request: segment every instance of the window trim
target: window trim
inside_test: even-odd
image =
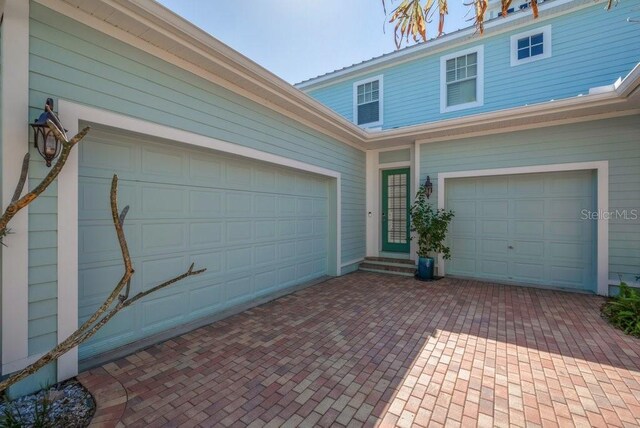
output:
[[[540,27],[510,36],[510,65],[513,67],[552,57],[552,30],[551,25],[545,25],[547,26]],[[539,33],[543,33],[543,53],[539,55],[527,57],[528,58],[518,59],[518,40],[526,37],[530,37]]]
[[[383,126],[383,100],[384,98],[383,75],[378,75],[357,81],[353,83],[353,123],[365,129],[379,127]],[[379,105],[379,121],[358,125],[358,114],[357,91],[358,86],[368,83],[378,81],[379,85],[378,92],[379,90],[379,97],[378,101]]]
[[[449,54],[440,57],[440,112],[445,113],[477,107],[484,106],[484,45],[479,45],[471,48],[459,51]],[[460,104],[453,106],[447,106],[447,93],[446,70],[446,62],[451,59],[470,54],[475,52],[477,55],[476,93],[476,101]]]

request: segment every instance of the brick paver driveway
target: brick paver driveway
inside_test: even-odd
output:
[[[420,426],[460,425],[543,426],[628,426],[640,424],[640,340],[624,336],[606,324],[599,316],[600,297],[448,279],[432,284],[377,274],[357,273],[337,278],[197,330],[80,376],[92,391],[114,380],[125,396],[102,405],[96,421],[121,418],[121,423],[128,426],[265,426],[312,426],[409,425]]]

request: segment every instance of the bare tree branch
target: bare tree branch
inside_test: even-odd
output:
[[[128,211],[128,206],[119,214],[117,202],[118,176],[114,175],[112,181],[110,196],[112,218],[120,246],[125,268],[124,274],[111,293],[103,303],[88,320],[67,338],[32,364],[0,383],[0,392],[19,381],[27,377],[93,336],[111,319],[119,312],[144,297],[161,289],[169,286],[185,278],[203,273],[206,269],[193,271],[194,265],[193,263],[186,272],[160,284],[146,291],[141,292],[129,299],[128,297],[131,279],[134,273],[123,226],[124,219]],[[124,295],[119,294],[126,285],[126,290]],[[107,312],[107,311],[117,299],[116,305]]]
[[[16,202],[19,198],[23,190],[28,174],[30,154],[26,153],[23,160],[20,177],[13,196],[11,200],[11,204],[12,203]]]
[[[47,189],[52,182],[56,179],[64,166],[73,147],[84,138],[90,129],[90,127],[86,127],[69,141],[53,122],[48,121],[49,127],[62,142],[63,146],[62,150],[55,165],[50,170],[46,177],[31,191],[26,194],[22,197],[14,201],[9,204],[0,218],[0,235],[2,235],[11,219],[22,209],[28,205]]]
[[[146,291],[139,293],[130,299],[126,300],[124,303],[125,307],[130,305],[134,303],[138,300],[161,289],[173,284],[174,283],[186,278],[190,276],[198,275],[205,272],[207,268],[193,271],[194,264],[192,263],[188,271],[174,278],[156,286]]]
[[[124,287],[131,281],[134,271],[130,257],[122,223],[118,214],[117,196],[118,184],[118,177],[114,174],[112,181],[110,193],[110,202],[112,217],[117,236],[119,243],[124,265],[125,271],[123,275],[115,287],[107,298],[91,317],[84,322],[70,337],[79,336],[85,331],[89,329],[97,320],[112,304],[116,299]]]
[[[94,325],[90,329],[85,328],[84,330],[78,329],[66,339],[44,355],[32,364],[0,383],[0,393],[4,391],[12,385],[24,379],[60,357],[73,348],[86,341],[94,335],[121,310],[131,305],[140,299],[152,293],[175,283],[185,278],[203,273],[206,269],[194,271],[190,270],[157,286],[144,292],[139,293],[130,299],[123,301],[118,301],[116,305],[103,317]],[[101,315],[102,313],[98,314],[100,308],[95,314]]]

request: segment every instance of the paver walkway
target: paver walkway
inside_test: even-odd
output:
[[[362,426],[461,426],[640,426],[640,340],[622,335],[599,317],[603,297],[450,279],[428,284],[405,278],[357,272],[310,288],[189,333],[81,375],[80,379],[93,391],[103,388],[96,424],[135,426]]]

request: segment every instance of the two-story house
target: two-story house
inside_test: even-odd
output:
[[[29,126],[50,99],[70,137],[88,124],[93,129],[72,153],[56,183],[10,222],[11,234],[3,238],[0,289],[1,310],[0,355],[3,377],[24,367],[71,334],[102,303],[123,273],[122,261],[109,210],[109,189],[112,175],[118,173],[120,206],[130,205],[125,227],[135,271],[130,291],[135,294],[184,271],[193,262],[208,272],[151,295],[119,314],[91,339],[14,388],[14,395],[75,375],[79,368],[90,367],[324,279],[355,271],[366,257],[389,256],[412,259],[407,208],[419,184],[430,178],[433,203],[457,212],[450,234],[453,259],[437,266],[439,274],[586,291],[606,295],[620,274],[629,280],[640,268],[640,222],[632,216],[640,207],[640,39],[640,25],[628,22],[636,2],[623,0],[608,13],[591,0],[549,0],[541,3],[537,21],[517,4],[508,17],[489,20],[483,37],[470,28],[292,86],[152,0],[0,0],[0,168],[3,209],[11,202],[25,152],[30,151],[29,187],[35,186],[50,170],[35,147]]]
[[[452,260],[439,263],[440,274],[607,293],[609,283],[621,275],[630,280],[640,271],[640,189],[640,121],[635,106],[609,104],[610,97],[623,92],[630,76],[637,75],[640,56],[640,25],[627,19],[639,13],[633,2],[621,2],[607,13],[602,4],[587,0],[540,2],[540,19],[532,19],[527,1],[514,2],[507,17],[501,17],[499,0],[490,3],[485,34],[481,37],[471,27],[296,84],[299,88],[367,131],[373,142],[367,150],[367,256],[412,257],[407,208],[417,187],[429,177],[434,189],[431,199],[439,207],[455,210],[450,233]]]

